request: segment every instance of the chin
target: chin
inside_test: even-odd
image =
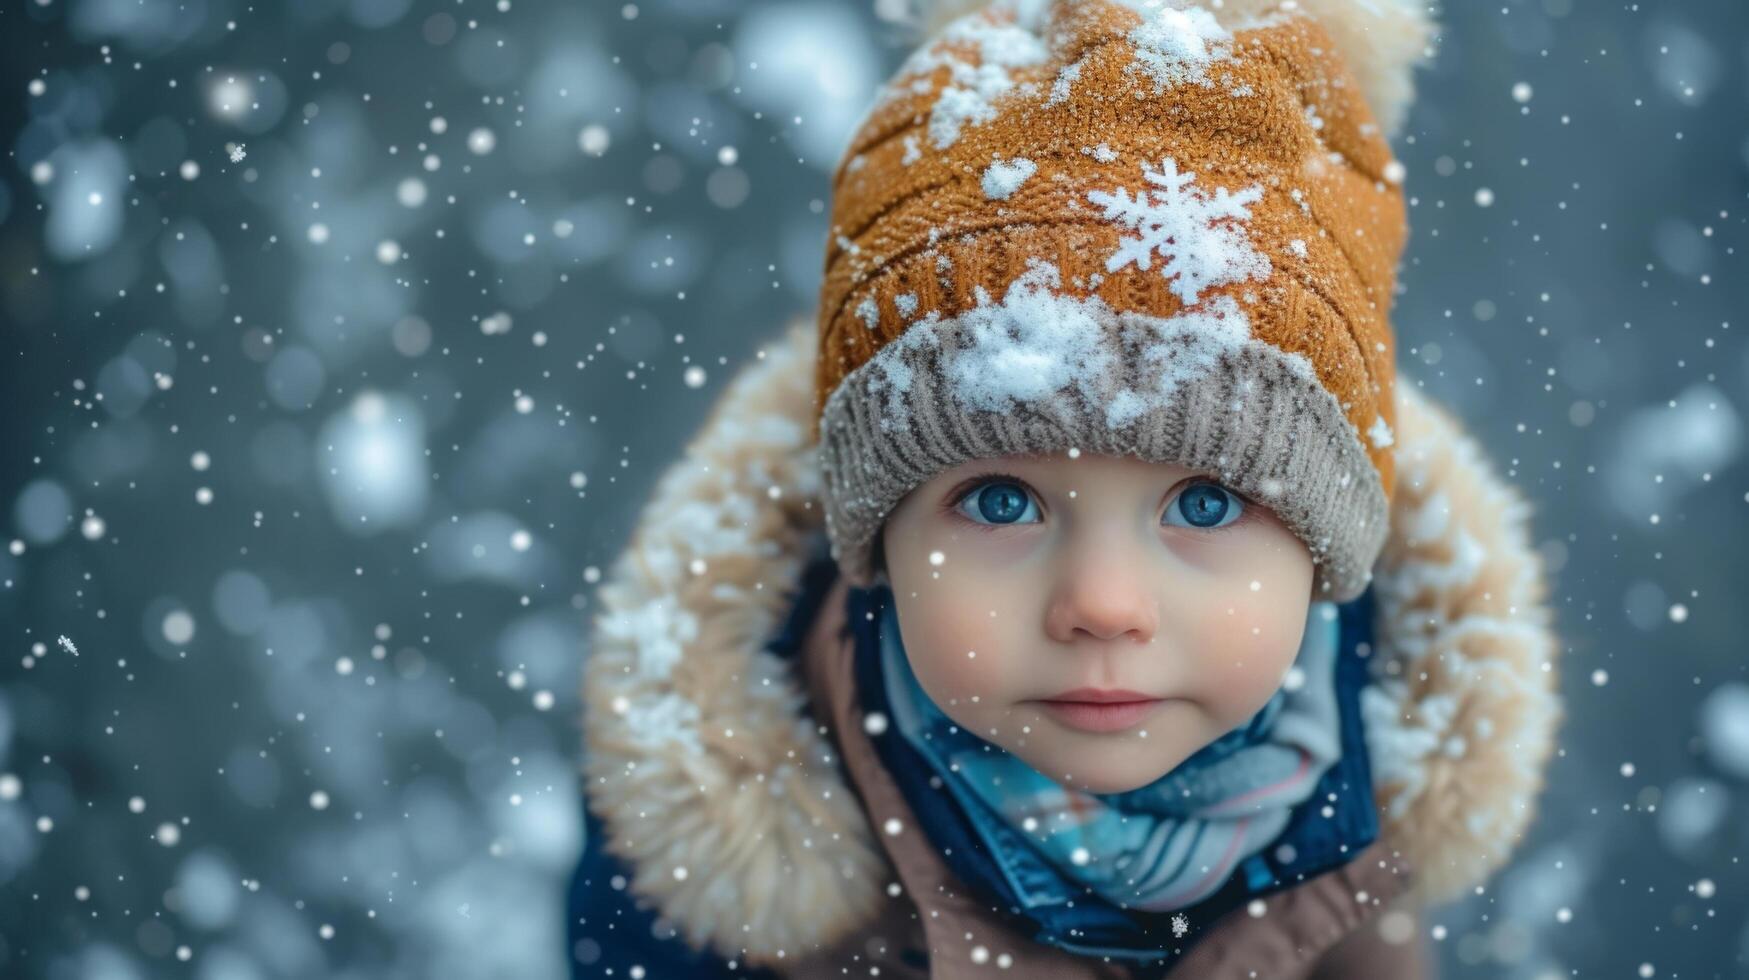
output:
[[[1118,779],[1114,780],[1092,779],[1076,780],[1071,787],[1094,795],[1104,795],[1124,793],[1140,788],[1153,781],[1149,779]]]
[[[1103,765],[1097,763],[1076,765],[1076,759],[1055,759],[1047,768],[1035,762],[1031,764],[1043,773],[1073,788],[1096,794],[1108,794],[1126,792],[1145,786],[1161,778],[1170,769],[1139,765],[1139,760],[1133,759],[1125,760],[1106,759]],[[1096,752],[1108,755],[1122,754],[1134,749],[1128,746],[1113,746]],[[1064,780],[1062,775],[1066,771],[1072,778]],[[1091,761],[1082,757],[1082,763]]]

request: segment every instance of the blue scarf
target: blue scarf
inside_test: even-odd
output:
[[[1208,744],[1149,785],[1122,793],[1096,794],[1067,787],[1010,753],[958,726],[929,698],[909,666],[894,605],[886,605],[881,626],[884,683],[898,731],[927,761],[981,829],[994,819],[1006,823],[1057,871],[1116,905],[1156,912],[1177,911],[1210,896],[1240,864],[1281,834],[1293,807],[1306,799],[1340,755],[1339,717],[1335,694],[1335,662],[1339,633],[1335,603],[1315,602],[1311,604],[1302,640],[1287,681],[1249,721]],[[1003,872],[1013,881],[1018,870],[997,851]]]
[[[1376,838],[1378,826],[1359,712],[1359,688],[1368,681],[1365,657],[1370,651],[1371,591],[1350,603],[1314,610],[1299,656],[1322,663],[1296,691],[1281,690],[1248,723],[1205,746],[1158,782],[1127,793],[1089,796],[1118,836],[1059,833],[1027,833],[1004,794],[991,792],[989,759],[1007,770],[1004,785],[1024,762],[950,723],[918,688],[900,646],[885,641],[898,635],[890,588],[849,589],[846,628],[855,635],[858,700],[864,712],[881,712],[896,723],[873,743],[930,840],[959,879],[1036,941],[1077,953],[1153,965],[1181,956],[1217,918],[1250,900],[1343,864]],[[1287,752],[1308,769],[1328,755],[1333,738],[1336,756],[1320,767],[1308,793],[1294,788],[1286,805],[1274,794],[1241,799],[1237,786],[1257,786],[1257,773],[1276,772]],[[1219,866],[1195,840],[1197,819],[1206,838],[1222,812],[1215,801],[1226,800],[1243,819],[1247,805],[1267,798],[1271,804],[1250,813],[1244,834],[1227,818],[1226,862]],[[1076,863],[1075,847],[1099,848],[1110,860]],[[1139,860],[1170,873],[1142,878],[1127,870]],[[1122,849],[1131,860],[1124,870],[1107,871]],[[1161,896],[1162,905],[1147,908],[1137,903],[1146,894]],[[1152,838],[1128,828],[1150,823]],[[1172,892],[1146,885],[1177,882]]]

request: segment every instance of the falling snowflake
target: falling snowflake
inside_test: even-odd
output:
[[[235,163],[240,163],[245,159],[246,155],[245,144],[239,143],[227,143],[227,151],[230,162]]]
[[[1189,927],[1187,918],[1181,913],[1175,913],[1171,919],[1171,926],[1174,938],[1178,938],[1184,936],[1187,932]]]
[[[1144,177],[1161,190],[1145,189],[1132,200],[1127,189],[1119,188],[1115,194],[1102,191],[1088,191],[1089,200],[1104,207],[1104,216],[1138,233],[1137,237],[1125,237],[1105,265],[1111,273],[1133,261],[1140,270],[1149,269],[1156,250],[1163,256],[1162,275],[1174,281],[1173,290],[1187,305],[1197,302],[1202,289],[1249,278],[1267,278],[1272,268],[1266,256],[1253,249],[1242,222],[1249,218],[1248,205],[1262,198],[1262,187],[1253,185],[1235,193],[1217,186],[1212,196],[1193,186],[1194,172],[1180,173],[1173,157],[1165,157],[1160,172],[1144,169]]]
[[[79,655],[76,647],[72,640],[64,635],[59,635],[57,641],[59,646],[75,656]]]

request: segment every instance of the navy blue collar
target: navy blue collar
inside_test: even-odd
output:
[[[952,793],[946,790],[925,761],[891,726],[870,740],[932,844],[972,895],[1005,916],[1013,928],[1039,942],[1082,955],[1111,957],[1148,965],[1169,963],[1184,955],[1225,914],[1258,897],[1293,886],[1348,862],[1378,837],[1379,825],[1359,706],[1359,690],[1369,682],[1368,659],[1372,650],[1373,589],[1339,608],[1340,625],[1336,688],[1341,720],[1342,757],[1326,773],[1311,796],[1294,810],[1282,835],[1240,866],[1220,890],[1197,904],[1174,913],[1152,913],[1123,908],[1064,878],[1037,855],[1019,891],[1007,880]],[[882,680],[879,627],[883,605],[892,599],[887,586],[848,589],[846,629],[854,636],[856,693],[862,710],[891,717]],[[1009,856],[1023,859],[1033,851],[1022,835],[999,827],[997,843]],[[1175,935],[1175,918],[1184,924],[1183,936]]]

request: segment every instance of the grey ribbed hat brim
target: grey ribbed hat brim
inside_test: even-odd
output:
[[[1032,397],[1010,398],[978,372],[1004,366],[999,359],[1016,338],[978,311],[945,320],[925,318],[845,377],[829,397],[821,419],[820,456],[826,524],[833,555],[850,583],[865,587],[876,582],[872,561],[876,537],[887,515],[907,493],[942,471],[971,460],[1017,454],[1080,451],[1175,463],[1215,475],[1223,485],[1265,503],[1306,543],[1317,569],[1316,597],[1344,603],[1363,593],[1388,531],[1388,502],[1377,470],[1335,397],[1319,384],[1308,360],[1239,334],[1201,329],[1164,330],[1162,317],[1111,309],[1096,301],[1077,310],[1083,335],[1072,344],[1076,364],[1045,363]]]

